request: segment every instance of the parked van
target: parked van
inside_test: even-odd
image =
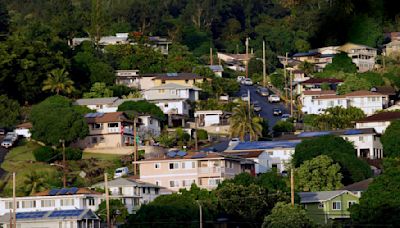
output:
[[[117,178],[118,178],[128,175],[129,171],[128,167],[119,167],[121,168],[117,168],[115,171],[114,175],[114,179]]]

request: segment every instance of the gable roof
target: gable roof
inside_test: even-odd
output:
[[[317,91],[307,90],[303,92],[303,95],[322,95],[320,96],[325,95],[336,95],[336,92],[333,90],[325,90]]]
[[[191,73],[161,73],[157,74],[141,74],[141,76],[146,77],[153,76],[155,77],[151,80],[159,79],[157,80],[185,80],[198,79],[202,79],[204,78],[198,75],[199,74]]]
[[[74,102],[75,105],[98,105],[113,104],[117,99],[118,101],[118,97],[108,97],[104,98],[89,98],[79,99]]]
[[[346,186],[342,188],[342,190],[355,191],[366,191],[368,188],[369,184],[371,184],[373,180],[373,178],[370,178],[363,180],[359,182],[354,183]]]
[[[301,82],[301,84],[316,84],[329,83],[331,84],[344,82],[343,81],[342,79],[330,78],[312,78],[310,79],[309,79],[305,81]]]
[[[337,196],[341,195],[345,193],[351,194],[358,197],[349,191],[345,190],[338,190],[336,191],[330,191],[310,192],[300,192],[298,193],[301,199],[300,203],[313,203],[329,201]]]
[[[382,94],[378,93],[365,90],[358,90],[360,91],[356,91],[345,94],[346,97],[356,97],[373,96],[382,96]]]
[[[378,122],[389,121],[400,119],[400,111],[396,111],[392,112],[383,112],[372,115],[358,121],[355,122],[359,123]]]
[[[100,123],[119,122],[132,122],[125,114],[124,112],[112,112],[110,113],[100,113],[103,115],[97,115],[94,117],[88,117],[86,114],[85,118],[88,124],[89,123]]]
[[[372,88],[371,87],[371,92],[377,92],[381,94],[392,96],[392,95],[396,95],[396,91],[393,87],[389,86],[376,86]]]

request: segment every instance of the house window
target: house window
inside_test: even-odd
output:
[[[152,124],[153,124],[153,119],[150,119],[149,123]]]
[[[164,106],[166,109],[168,107],[168,103],[165,103]]]
[[[92,125],[92,129],[96,129],[94,130],[98,129],[102,129],[102,124],[100,123],[95,123]]]
[[[166,83],[165,80],[162,80],[161,83],[164,84]]]
[[[188,161],[190,162],[182,162],[182,169],[191,169],[195,168],[195,162],[193,161],[194,162]]]
[[[353,205],[357,203],[354,201],[349,201],[348,204],[348,208],[349,208]]]
[[[21,204],[22,208],[35,208],[36,206],[36,201],[32,200],[25,200],[27,201],[22,201]]]
[[[165,90],[163,89],[159,89],[158,92],[161,93],[165,93]]]
[[[186,79],[185,82],[187,85],[189,82],[189,80]]]
[[[170,181],[170,187],[179,187],[179,182],[176,180],[172,181]]]
[[[159,169],[161,165],[160,163],[155,163],[154,166],[155,169]]]
[[[359,139],[359,141],[363,142],[364,140],[363,136],[360,136]]]
[[[91,141],[93,145],[94,144],[98,143],[97,137],[91,137]]]
[[[156,179],[155,183],[157,186],[161,186],[161,181],[157,180]],[[158,190],[158,189],[157,188],[157,190]]]
[[[155,188],[154,191],[155,189],[155,195],[158,195],[159,193],[159,188]]]
[[[100,138],[99,136],[99,141],[100,143],[105,142],[105,139],[102,135]]]
[[[173,162],[175,163],[169,163],[169,169],[179,169],[179,163],[177,162]]]
[[[61,199],[60,203],[62,207],[63,206],[73,206],[74,204],[74,199]]]
[[[94,206],[95,204],[95,202],[94,198],[91,197],[86,199],[89,206]]]
[[[208,185],[212,186],[216,186],[216,185],[220,184],[221,180],[217,178],[211,178],[209,179],[208,180]]]
[[[318,205],[318,209],[323,209],[324,208],[324,204],[323,203],[319,203]]]
[[[41,200],[41,207],[54,207],[55,205],[55,201],[53,200]]]
[[[191,180],[183,180],[182,182],[182,186],[186,187],[184,186],[191,186],[194,182],[195,184],[195,180],[193,179]]]
[[[111,128],[118,128],[119,127],[119,123],[108,123],[108,127]]]
[[[146,189],[143,187],[142,189],[142,193],[145,194],[146,193]]]
[[[340,201],[336,201],[332,203],[332,209],[335,210],[341,210],[341,202]]]

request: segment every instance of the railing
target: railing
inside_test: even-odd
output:
[[[115,127],[111,128],[109,126],[108,131],[110,133],[116,133],[120,132],[120,128],[119,127]]]
[[[220,174],[225,171],[224,170],[224,169],[220,167],[200,167],[198,171],[200,175],[201,174]]]

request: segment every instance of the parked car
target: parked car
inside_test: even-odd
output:
[[[254,104],[253,107],[254,111],[258,112],[262,110],[262,107],[258,104]]]
[[[121,168],[117,168],[115,171],[114,175],[114,179],[117,178],[124,177],[122,176],[128,175],[129,171],[128,167],[119,167]]]
[[[229,143],[229,144],[227,145],[232,146],[240,142],[240,139],[238,138],[232,138]]]
[[[237,78],[237,82],[241,83],[241,81],[245,79],[245,76],[238,76]]]
[[[243,94],[242,93],[241,99],[244,101],[248,101],[249,97],[247,93]]]
[[[268,102],[272,103],[279,102],[280,102],[280,97],[274,94],[270,95],[268,97]]]
[[[261,87],[259,90],[259,94],[262,96],[266,97],[269,96],[269,90],[266,88]]]
[[[282,121],[286,121],[287,119],[291,118],[291,115],[289,114],[282,114],[281,119]]]
[[[4,128],[0,128],[0,135],[2,135],[6,134],[6,130]]]
[[[280,109],[276,108],[273,109],[273,114],[274,116],[278,116],[282,114],[282,111]]]
[[[241,81],[242,84],[250,86],[253,85],[253,82],[250,78],[246,78]]]
[[[5,147],[6,148],[12,147],[14,142],[10,139],[4,139],[1,144],[1,146]]]
[[[8,132],[5,137],[5,138],[9,138],[10,139],[14,142],[18,139],[18,135],[14,132]]]

